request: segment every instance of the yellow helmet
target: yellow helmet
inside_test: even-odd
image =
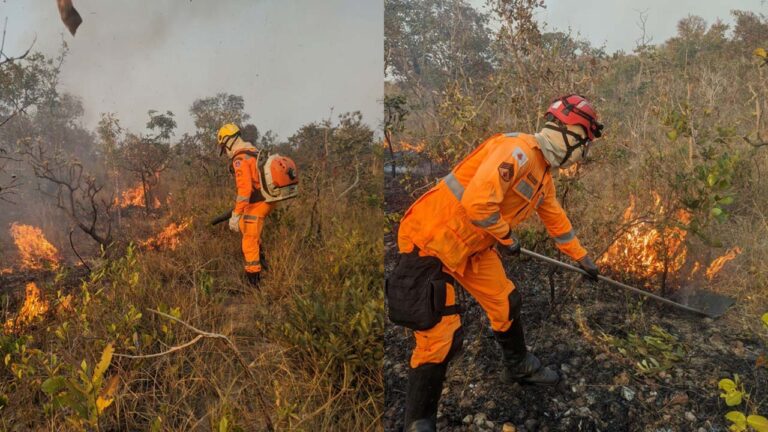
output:
[[[227,123],[222,126],[219,130],[217,136],[217,142],[219,146],[223,146],[227,138],[239,134],[240,130],[238,126],[233,123]]]

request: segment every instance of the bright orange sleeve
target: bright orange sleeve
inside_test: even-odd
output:
[[[545,226],[549,234],[554,240],[557,248],[574,260],[579,260],[585,256],[587,252],[581,245],[565,212],[557,200],[555,188],[553,183],[550,179],[545,191],[545,197],[542,203],[537,210],[537,214]]]
[[[252,191],[252,184],[251,171],[248,166],[247,162],[243,157],[237,156],[232,161],[234,171],[237,194],[233,212],[237,214],[242,214],[246,206],[248,205]]]
[[[513,150],[518,147],[505,142],[499,145],[489,153],[478,168],[474,176],[465,189],[461,202],[467,213],[472,224],[487,231],[500,241],[509,233],[510,226],[501,216],[500,205],[510,185],[519,174],[519,168],[517,162],[513,156]],[[505,244],[512,241],[502,241]]]

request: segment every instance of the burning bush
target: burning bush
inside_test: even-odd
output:
[[[22,269],[31,270],[39,270],[44,268],[47,262],[52,268],[58,268],[59,264],[59,255],[58,251],[44,236],[41,229],[28,225],[13,223],[10,230],[15,244],[18,249],[20,257]]]
[[[191,223],[190,218],[180,223],[171,223],[164,228],[159,234],[140,243],[141,246],[154,249],[166,249],[175,250],[180,243],[179,235],[189,227]]]
[[[143,185],[140,183],[132,188],[122,191],[119,197],[115,197],[114,201],[114,205],[121,208],[136,207],[147,207],[147,202]],[[155,209],[160,208],[161,204],[157,197],[153,197],[151,208]]]
[[[34,321],[38,317],[46,313],[49,309],[49,305],[42,295],[40,290],[34,282],[30,282],[26,284],[25,293],[25,299],[21,309],[15,318],[7,320],[3,327],[4,331],[8,333],[14,333],[19,332]]]
[[[638,218],[635,211],[636,203],[635,195],[630,197],[630,205],[624,210],[623,221],[628,227],[597,262],[615,271],[623,273],[638,280],[647,281],[660,277],[662,289],[666,288],[668,279],[684,277],[692,280],[702,267],[700,262],[694,262],[689,272],[683,272],[690,254],[686,243],[689,225],[691,218],[690,214],[684,210],[678,210],[672,213],[672,224],[663,222],[670,219],[657,193],[653,192],[654,204],[651,216],[646,219]],[[733,247],[723,255],[713,260],[705,271],[706,279],[711,282],[726,264],[742,252],[740,247]]]
[[[685,228],[690,220],[690,215],[682,209],[675,212],[674,218],[680,224],[676,226],[661,226],[654,222],[666,219],[666,211],[661,202],[660,196],[653,192],[655,202],[652,219],[645,221],[636,220],[635,212],[636,200],[634,195],[630,197],[630,204],[624,211],[623,222],[629,226],[609,248],[605,254],[598,260],[599,264],[605,265],[614,270],[623,272],[639,279],[648,279],[661,275],[675,274],[682,268],[685,263],[687,255],[687,247],[685,243],[687,232]]]

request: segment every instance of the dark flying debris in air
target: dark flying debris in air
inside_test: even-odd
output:
[[[73,36],[75,35],[77,29],[82,22],[82,19],[80,15],[74,7],[71,0],[56,0],[62,21]]]

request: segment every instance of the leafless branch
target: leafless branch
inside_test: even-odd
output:
[[[360,177],[359,176],[359,165],[357,162],[355,165],[356,173],[356,177],[353,183],[339,195],[338,194],[337,199],[341,198],[342,197],[354,188],[359,182]]]
[[[198,335],[195,338],[183,344],[174,346],[167,350],[159,353],[143,355],[114,354],[115,357],[120,357],[134,359],[141,359],[154,358],[167,355],[193,345],[200,340],[204,338],[209,338],[224,341],[233,352],[241,365],[252,380],[256,381],[256,377],[243,359],[242,355],[233,342],[226,336],[222,334],[203,331],[180,319],[165,313],[152,309],[148,309],[148,311],[181,324]],[[268,412],[266,402],[260,392],[256,392],[257,396],[264,421],[268,430],[274,430],[272,422]]]
[[[764,141],[760,136],[759,131],[757,134],[757,140],[755,141],[751,140],[748,136],[743,136],[742,139],[754,148],[758,148],[766,146],[768,146],[768,141]]]
[[[4,53],[4,46],[6,34],[8,20],[6,16],[4,27],[3,30],[2,41],[0,41],[0,66],[6,63],[11,63],[18,60],[24,59],[30,52],[36,42],[37,35],[35,35],[32,42],[28,48],[24,53],[20,55],[15,57],[11,57]]]
[[[41,190],[45,194],[55,199],[57,207],[66,213],[79,228],[102,246],[106,247],[112,242],[111,231],[111,217],[110,213],[112,204],[109,200],[100,199],[103,187],[94,176],[87,174],[79,161],[69,159],[60,153],[50,154],[42,144],[28,146],[20,153],[25,156],[36,177],[47,181],[56,186],[56,194],[51,194]]]

